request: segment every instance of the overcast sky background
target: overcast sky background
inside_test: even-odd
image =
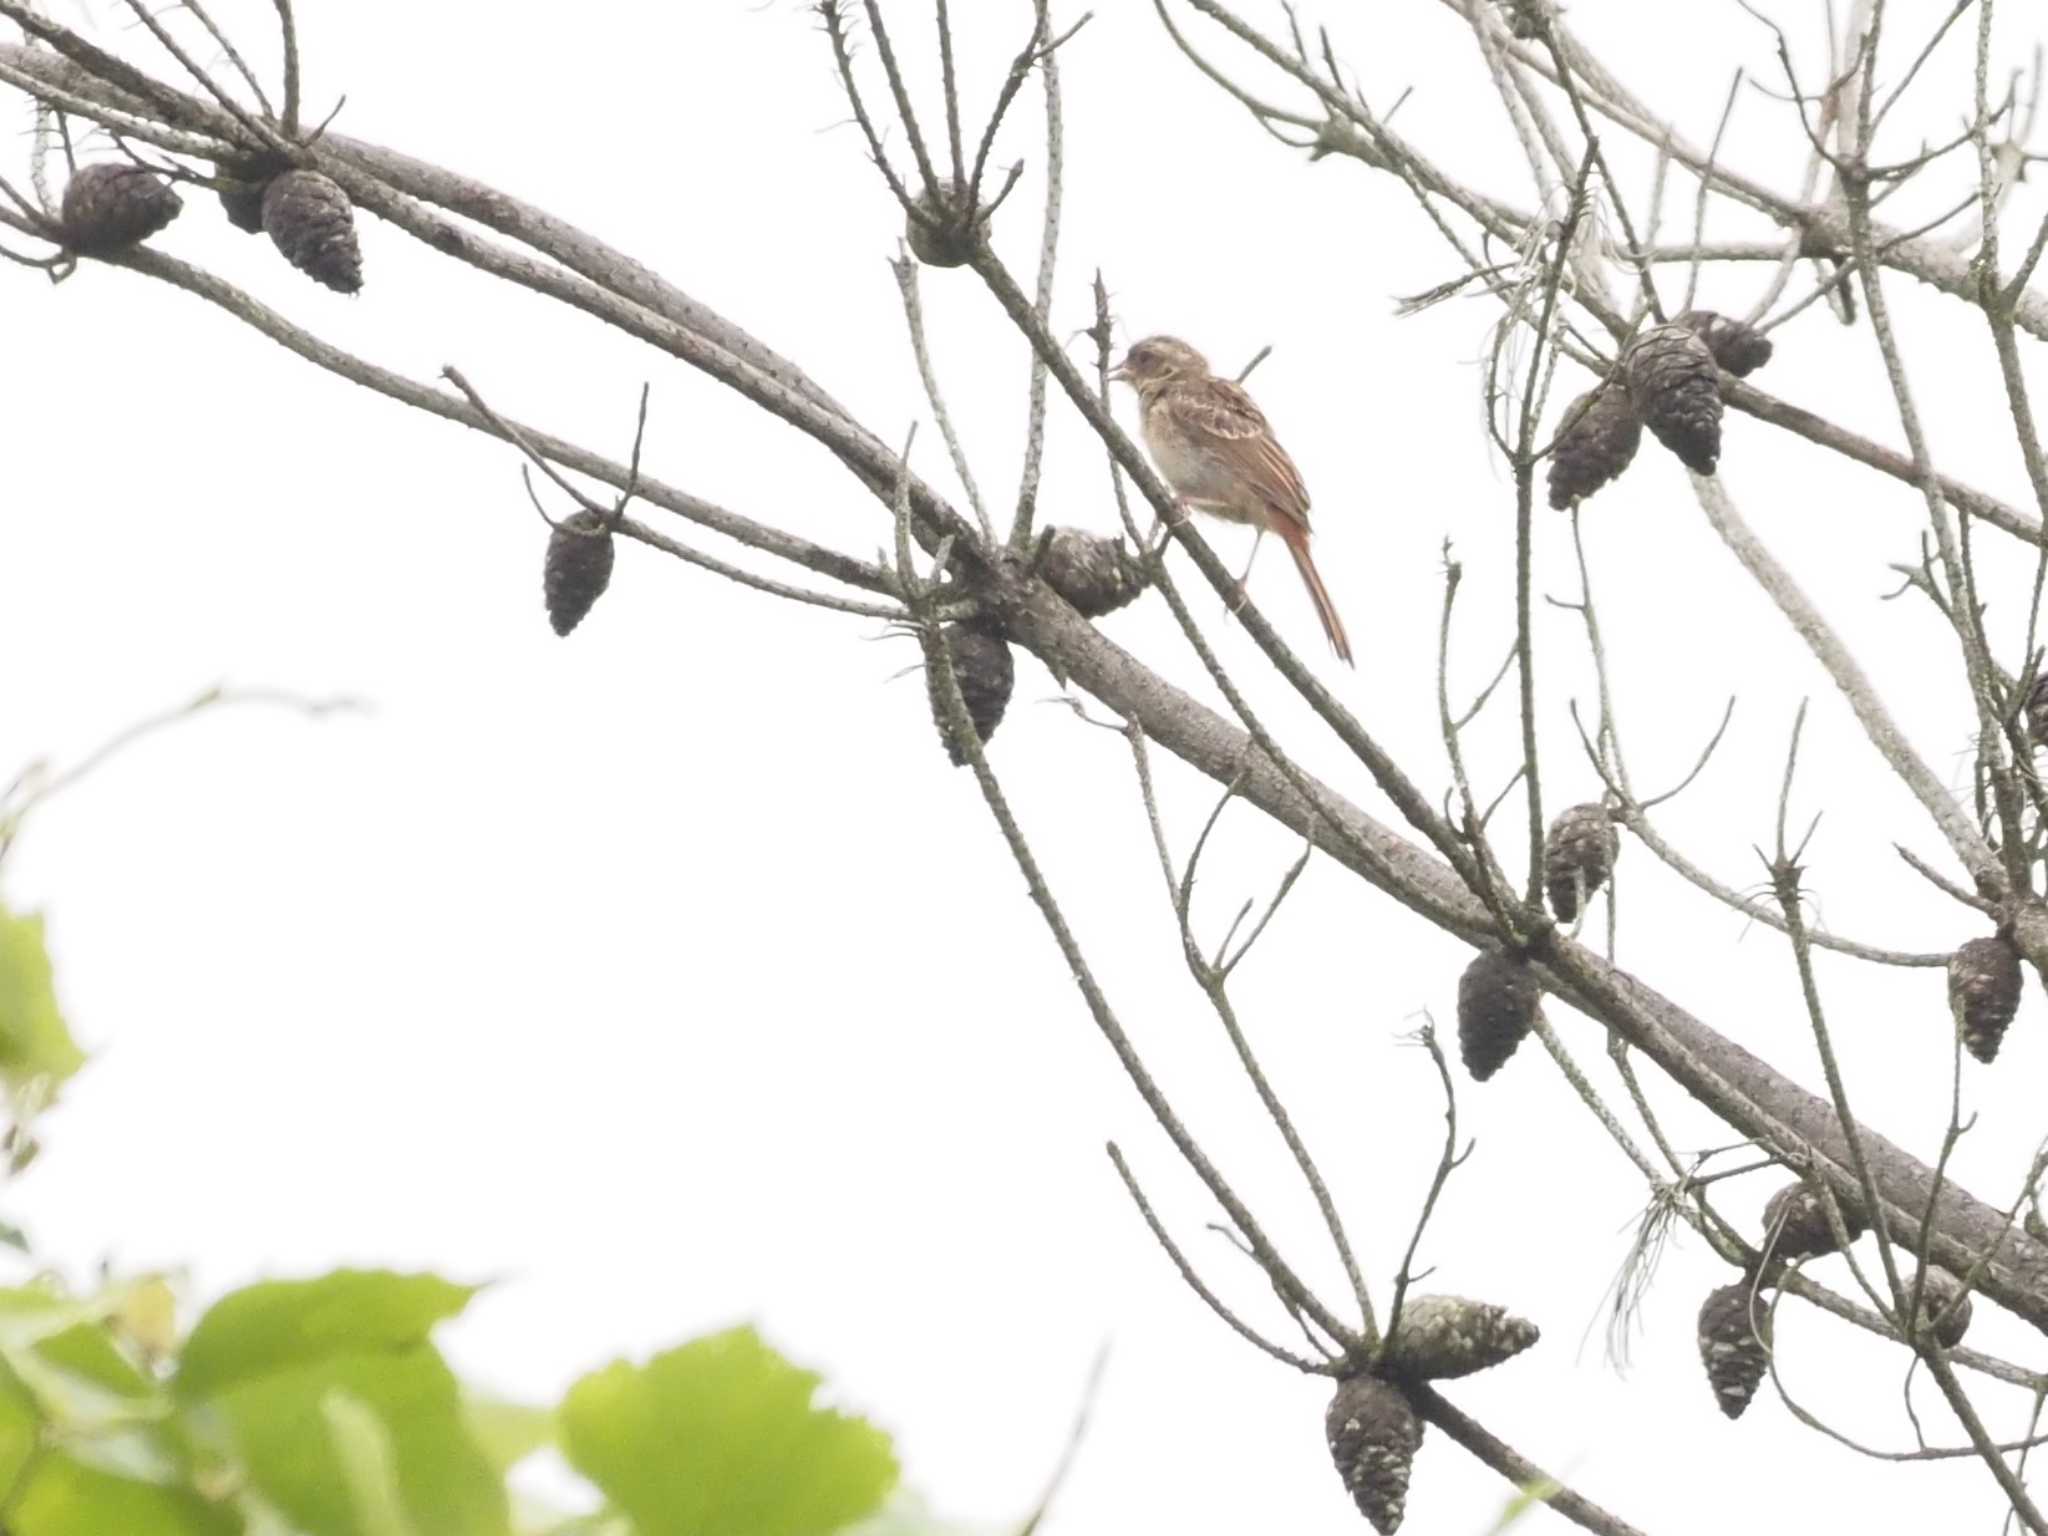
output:
[[[1326,1390],[1251,1352],[1186,1292],[1126,1201],[1101,1148],[1114,1137],[1210,1280],[1276,1333],[1284,1321],[1096,1036],[972,785],[934,741],[911,641],[739,590],[632,545],[585,627],[557,641],[539,603],[543,540],[509,449],[320,374],[200,301],[89,263],[63,288],[10,276],[0,577],[0,766],[70,758],[215,680],[368,700],[360,718],[226,709],[152,741],[39,814],[8,869],[7,901],[48,912],[63,1001],[95,1059],[45,1125],[49,1150],[9,1199],[43,1253],[69,1269],[189,1265],[196,1294],[352,1262],[498,1280],[444,1339],[462,1370],[502,1392],[549,1397],[584,1370],[746,1318],[894,1433],[911,1483],[947,1513],[997,1524],[1027,1510],[1060,1449],[1095,1350],[1113,1345],[1095,1420],[1055,1525],[1066,1532],[1358,1529],[1321,1439]],[[1512,637],[1512,483],[1481,435],[1482,300],[1396,320],[1392,303],[1457,271],[1404,189],[1353,162],[1288,153],[1188,66],[1140,0],[1109,0],[1062,55],[1069,155],[1058,329],[1082,328],[1099,265],[1129,338],[1169,329],[1232,371],[1271,342],[1254,386],[1315,494],[1319,558],[1361,658],[1332,685],[1432,791],[1445,784],[1432,663],[1445,538],[1465,564],[1453,692],[1488,678]],[[811,14],[795,4],[431,7],[361,0],[300,6],[311,114],[347,93],[340,129],[468,172],[584,225],[792,355],[886,440],[926,417],[888,268],[901,223],[851,128]],[[1534,1043],[1484,1087],[1458,1074],[1460,1129],[1478,1139],[1421,1251],[1431,1287],[1502,1302],[1542,1326],[1536,1349],[1448,1394],[1496,1432],[1645,1530],[1988,1528],[2001,1506],[1980,1465],[1871,1463],[1797,1426],[1768,1388],[1738,1425],[1716,1411],[1693,1344],[1699,1300],[1733,1274],[1684,1236],[1660,1271],[1625,1375],[1603,1357],[1599,1309],[1646,1191]],[[1723,880],[1758,882],[1793,709],[1814,698],[1795,806],[1824,813],[1807,875],[1827,924],[1870,942],[1936,950],[1980,930],[1897,861],[1895,840],[1945,865],[1936,834],[1701,517],[1677,462],[1648,441],[1628,477],[1588,507],[1589,551],[1638,787],[1674,783],[1739,694],[1722,753],[1658,823]],[[651,380],[650,472],[743,513],[869,554],[888,537],[880,510],[824,453],[683,366],[362,221],[366,290],[352,302],[313,287],[198,193],[158,245],[245,286],[329,339],[423,380],[456,363],[499,409],[622,458],[641,381]],[[1430,1009],[1449,1036],[1462,948],[1319,858],[1237,984],[1246,1024],[1330,1179],[1383,1307],[1443,1135],[1434,1071],[1401,1037]],[[1180,962],[1122,742],[1057,706],[1057,682],[1026,657],[991,756],[1113,1000],[1192,1127],[1327,1297],[1342,1285],[1307,1198]],[[1739,506],[1849,640],[1937,771],[1966,788],[1971,723],[1953,646],[1922,601],[1883,602],[1926,526],[1916,495],[1731,414],[1722,476]],[[1620,958],[1717,1028],[1819,1088],[1787,949],[1627,847],[1621,871]],[[1370,99],[1448,167],[1522,203],[1527,186],[1469,34],[1445,8],[1409,2],[1310,7]],[[1820,959],[1820,976],[1858,1113],[1929,1159],[1946,1118],[1949,1035],[1941,975]],[[1779,86],[1770,34],[1735,6],[1576,0],[1571,20],[1624,80],[1704,143],[1737,65]],[[1941,465],[2016,504],[2029,500],[1980,316],[1888,276]],[[985,491],[1007,511],[1024,427],[1025,350],[969,272],[925,273],[933,346]],[[1778,1323],[1786,1385],[1828,1422],[1880,1448],[1910,1450],[1901,1353],[1789,1301]],[[1988,1201],[2011,1199],[2037,1136],[2048,1041],[2033,988],[1993,1070],[1967,1063],[1958,1178]],[[1785,329],[1760,385],[1891,443],[1901,439],[1870,336],[1813,308]],[[1593,688],[1575,616],[1538,614],[1547,805],[1596,795],[1568,714]],[[1417,1458],[1407,1531],[1482,1532],[1511,1490],[1436,1433]],[[1225,818],[1197,903],[1205,933],[1285,870],[1292,839],[1240,810]],[[1115,527],[1101,452],[1056,399],[1042,508],[1058,522]],[[1205,594],[1195,602],[1305,761],[1391,822],[1367,778],[1278,694]],[[956,6],[968,116],[977,124],[1029,23],[1024,2]],[[1724,155],[1791,191],[1804,147],[1788,107],[1745,88]],[[1950,135],[1967,109],[1968,21],[1929,65],[1887,148]],[[1028,275],[1045,160],[1035,87],[1010,119],[999,157],[1028,162],[997,243]],[[2004,660],[2017,670],[2030,558],[1991,531],[1978,544]],[[1106,619],[1111,636],[1209,697],[1161,602]],[[1305,656],[1324,648],[1286,561],[1268,551],[1253,590]],[[1507,692],[1471,734],[1481,793],[1505,783],[1519,750]],[[1215,789],[1162,757],[1164,812],[1184,855]],[[888,0],[923,104],[938,102],[926,7]],[[1612,1101],[1621,1097],[1599,1030],[1555,1003],[1549,1016]],[[1539,524],[1538,590],[1577,593],[1565,520]],[[1645,1067],[1679,1146],[1732,1139]],[[2038,1363],[2038,1338],[1981,1301],[1972,1342]],[[1890,5],[1893,80],[1946,0]],[[1739,312],[1761,291],[1763,266],[1708,274],[1702,301]],[[1892,205],[1904,227],[1962,195],[1971,167]],[[1820,6],[1777,3],[1816,77]],[[220,8],[270,68],[269,6]],[[1211,26],[1189,20],[1220,62],[1292,101]],[[1612,136],[1631,208],[1644,208],[1651,162]],[[1776,1178],[1725,1187],[1723,1207],[1752,1225]],[[2000,57],[2023,61],[2037,18],[2001,11]],[[1994,1431],[2021,1433],[2025,1399],[1983,1386]],[[99,35],[170,71],[104,0]],[[1936,1443],[1959,1438],[1922,1376],[1914,1398]],[[1694,183],[1671,176],[1666,231],[1689,225]],[[918,469],[953,483],[927,423]],[[2043,202],[2023,187],[2012,226],[2026,239]],[[1501,815],[1510,866],[1524,840],[1515,801]],[[1759,232],[1717,207],[1710,234]]]

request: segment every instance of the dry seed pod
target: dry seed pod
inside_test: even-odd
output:
[[[1403,1520],[1413,1458],[1423,1439],[1424,1425],[1398,1387],[1372,1376],[1357,1376],[1341,1381],[1326,1414],[1326,1434],[1331,1455],[1354,1502],[1380,1536],[1392,1536]]]
[[[1995,936],[1968,940],[1951,955],[1947,966],[1949,1007],[1959,1021],[1965,1047],[1978,1061],[1989,1064],[1996,1057],[2005,1031],[2015,1016],[2023,984],[2019,955],[2006,941]]]
[[[1148,584],[1142,567],[1120,539],[1103,538],[1072,527],[1053,527],[1044,534],[1040,572],[1048,583],[1084,617],[1099,617],[1130,603]]]
[[[1617,380],[1581,395],[1567,407],[1563,420],[1568,423],[1555,443],[1546,474],[1550,506],[1561,511],[1588,497],[1619,476],[1629,466],[1641,442],[1642,422],[1625,387]]]
[[[1746,1278],[1709,1292],[1698,1318],[1698,1342],[1700,1354],[1721,1411],[1731,1419],[1739,1418],[1749,1405],[1767,1369],[1771,1337],[1771,1316],[1768,1297],[1759,1292],[1752,1296],[1752,1286]]]
[[[1764,1242],[1774,1256],[1787,1262],[1834,1252],[1838,1248],[1829,1223],[1826,1206],[1820,1196],[1803,1182],[1796,1182],[1778,1191],[1767,1203],[1764,1213]],[[1837,1204],[1845,1232],[1852,1241],[1868,1229],[1860,1213],[1838,1199]]]
[[[546,606],[553,629],[558,636],[566,636],[580,623],[607,587],[613,570],[615,553],[613,536],[604,517],[587,509],[571,514],[551,535],[544,564],[543,583]]]
[[[1537,1326],[1497,1306],[1452,1295],[1409,1296],[1404,1300],[1397,1331],[1387,1350],[1386,1361],[1393,1371],[1414,1381],[1461,1377],[1498,1365],[1534,1344],[1540,1335]]]
[[[941,268],[955,268],[966,264],[971,257],[978,232],[969,226],[965,214],[969,201],[969,189],[961,182],[953,181],[949,193],[924,192],[916,200],[918,210],[937,223],[933,228],[906,214],[906,240],[913,254],[925,265]],[[987,215],[985,211],[974,221],[985,230]]]
[[[1014,664],[1007,642],[986,630],[957,622],[943,626],[940,638],[947,647],[961,696],[980,743],[986,744],[1002,719],[1014,685]],[[946,729],[938,692],[938,676],[927,670],[927,686],[934,715],[951,761],[957,766],[966,764],[968,757]]]
[[[73,251],[97,255],[113,254],[138,244],[164,229],[180,212],[183,202],[167,183],[146,168],[127,162],[100,162],[80,167],[67,184],[61,206],[61,221],[64,244]]]
[[[1770,338],[1744,322],[1707,310],[1689,310],[1676,317],[1675,323],[1691,330],[1705,343],[1720,368],[1735,377],[1745,377],[1769,361],[1774,351]]]
[[[1551,906],[1561,922],[1573,922],[1584,904],[1605,884],[1612,872],[1620,847],[1619,836],[1604,807],[1596,803],[1584,803],[1567,808],[1554,820],[1546,836],[1546,885]]]
[[[324,285],[344,294],[354,294],[362,287],[361,258],[353,222],[352,206],[343,188],[317,171],[291,170],[273,179],[263,193],[262,221],[273,242],[290,263]]]
[[[1972,1314],[1972,1303],[1959,1278],[1943,1268],[1931,1265],[1925,1272],[1924,1282],[1918,1282],[1921,1287],[1920,1315],[1923,1327],[1928,1327],[1943,1347],[1953,1349],[1961,1342],[1969,1327]]]
[[[1461,975],[1458,992],[1458,1028],[1461,1057],[1475,1081],[1485,1082],[1505,1063],[1533,1027],[1541,990],[1531,967],[1495,948],[1480,952]]]
[[[290,166],[282,162],[265,158],[232,158],[215,162],[214,169],[216,194],[231,225],[244,233],[259,234],[264,232],[262,207],[264,195],[271,180]]]
[[[1713,473],[1720,453],[1722,408],[1717,365],[1706,343],[1685,326],[1664,323],[1645,332],[1627,349],[1621,367],[1632,402],[1648,429],[1692,471],[1704,475]]]

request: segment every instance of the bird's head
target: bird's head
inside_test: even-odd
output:
[[[1170,336],[1155,336],[1136,342],[1109,376],[1114,380],[1130,383],[1144,395],[1180,378],[1201,379],[1209,374],[1208,362],[1196,349],[1184,342]]]

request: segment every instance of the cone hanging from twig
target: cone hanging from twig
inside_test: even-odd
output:
[[[1533,1345],[1540,1338],[1537,1326],[1497,1305],[1450,1295],[1435,1294],[1405,1297],[1395,1335],[1386,1349],[1387,1368],[1412,1381],[1461,1377],[1498,1365]]]
[[[136,245],[164,229],[181,211],[182,201],[165,181],[145,167],[127,162],[99,162],[78,168],[65,188],[60,215],[64,244],[71,250],[91,255],[110,255]]]
[[[1642,422],[1624,384],[1617,378],[1577,397],[1564,411],[1564,425],[1552,451],[1547,474],[1549,504],[1560,511],[1588,497],[1622,474],[1632,461],[1641,441]]]
[[[971,221],[968,216],[969,190],[963,182],[952,181],[949,188],[921,193],[914,202],[921,218],[906,213],[906,240],[914,256],[925,265],[941,268],[957,268],[969,262],[978,237],[987,220],[987,210],[980,210]]]
[[[1982,937],[1966,941],[1950,957],[1947,970],[1950,1011],[1958,1020],[1964,1046],[1978,1061],[1989,1064],[1996,1057],[2006,1030],[2016,1013],[2022,989],[2020,957],[2010,944],[2000,937]]]
[[[1583,802],[1560,813],[1547,832],[1545,858],[1546,886],[1551,906],[1560,922],[1574,922],[1582,908],[1610,877],[1620,850],[1619,836],[1603,805]]]
[[[1402,1523],[1413,1458],[1423,1439],[1424,1425],[1402,1391],[1389,1382],[1362,1374],[1341,1381],[1326,1414],[1326,1437],[1333,1460],[1356,1505],[1380,1536],[1391,1536]]]
[[[1120,539],[1103,538],[1076,528],[1059,526],[1049,528],[1042,537],[1039,570],[1047,582],[1084,617],[1099,617],[1130,603],[1148,583],[1142,566]]]
[[[1720,368],[1738,378],[1745,377],[1768,362],[1773,354],[1773,344],[1768,336],[1742,321],[1709,310],[1689,310],[1676,317],[1675,323],[1691,330],[1704,342]]]
[[[264,234],[263,197],[271,180],[290,167],[285,163],[266,157],[225,158],[214,164],[214,177],[217,197],[231,225],[248,234]]]
[[[1943,1347],[1952,1349],[1961,1343],[1970,1325],[1972,1314],[1972,1303],[1959,1277],[1938,1266],[1928,1266],[1922,1282],[1919,1316]]]
[[[1754,1289],[1746,1278],[1709,1292],[1698,1317],[1698,1348],[1719,1408],[1730,1419],[1739,1418],[1749,1405],[1768,1367],[1771,1338],[1771,1315],[1768,1295]]]
[[[1796,1182],[1778,1191],[1767,1203],[1764,1213],[1764,1244],[1775,1257],[1789,1261],[1836,1252],[1838,1247],[1823,1199],[1804,1182]],[[1843,1229],[1852,1241],[1868,1229],[1860,1211],[1837,1199]]]
[[[1622,371],[1631,400],[1653,435],[1697,474],[1713,474],[1721,447],[1722,402],[1719,390],[1718,368],[1707,344],[1685,326],[1669,323],[1648,329],[1632,343],[1623,357]]]
[[[1541,992],[1536,976],[1528,964],[1495,948],[1481,951],[1461,975],[1458,992],[1458,1028],[1461,1057],[1475,1081],[1485,1082],[1506,1062],[1533,1027]]]
[[[551,533],[544,565],[543,582],[545,603],[553,630],[559,636],[567,636],[584,618],[607,587],[613,571],[615,557],[614,538],[606,518],[585,508],[570,515]]]
[[[1002,719],[1014,686],[1014,664],[1008,644],[999,636],[979,626],[954,621],[942,627],[939,638],[946,647],[962,699],[979,741],[985,745]],[[928,668],[926,681],[933,714],[951,761],[957,766],[965,765],[970,758],[946,728],[937,673]]]
[[[332,290],[351,295],[362,288],[361,256],[354,227],[352,206],[345,191],[326,175],[310,170],[291,170],[273,179],[263,193],[262,220],[273,242],[291,264]]]

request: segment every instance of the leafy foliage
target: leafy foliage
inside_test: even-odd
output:
[[[821,1378],[793,1366],[767,1347],[751,1328],[738,1328],[687,1344],[638,1367],[619,1361],[573,1386],[562,1408],[564,1448],[571,1460],[631,1516],[642,1536],[822,1536],[877,1510],[897,1479],[898,1467],[886,1435],[860,1420],[810,1406]]]

